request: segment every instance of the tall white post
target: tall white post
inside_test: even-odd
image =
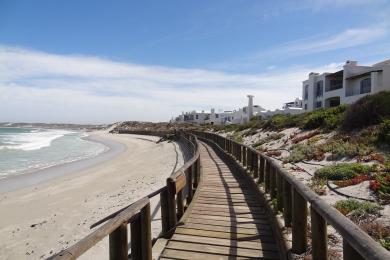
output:
[[[255,96],[251,95],[247,95],[248,99],[248,122],[253,116],[253,97]]]

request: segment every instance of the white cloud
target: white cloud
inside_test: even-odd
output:
[[[254,94],[256,103],[266,108],[273,108],[280,107],[282,103],[301,95],[301,83],[310,71],[334,71],[339,68],[339,64],[332,64],[318,68],[310,68],[302,67],[290,68],[281,72],[271,71],[259,74],[236,74],[210,70],[196,69],[186,69],[155,66],[148,66],[131,63],[118,62],[102,58],[70,55],[57,55],[25,49],[6,46],[0,46],[0,121],[13,121],[76,122],[99,123],[126,120],[138,120],[165,121],[184,110],[217,108],[238,108],[246,103],[246,94]]]
[[[385,37],[389,34],[389,30],[388,26],[380,25],[363,28],[354,28],[348,29],[337,34],[324,37],[314,37],[306,39],[302,39],[277,46],[273,48],[260,53],[255,57],[258,59],[268,57],[287,57],[298,56],[335,50],[350,48],[367,44],[378,41],[378,39]]]

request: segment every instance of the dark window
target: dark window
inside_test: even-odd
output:
[[[330,84],[328,92],[329,91],[335,90],[337,89],[341,89],[342,87],[342,83],[343,81],[339,79],[332,79],[334,80],[330,80]]]
[[[304,100],[308,100],[308,85],[306,85],[304,89]]]
[[[219,114],[215,114],[215,117],[218,118],[219,118]]]
[[[330,99],[329,102],[329,107],[335,107],[340,105],[340,99],[338,98],[333,98],[335,99]]]
[[[316,108],[321,108],[322,106],[322,101],[317,101],[316,104]]]
[[[316,88],[316,97],[322,97],[323,95],[323,81],[319,81],[318,83],[317,81]]]
[[[371,91],[371,78],[365,78],[367,79],[363,79],[360,83],[360,94],[370,93]]]
[[[305,104],[304,107],[305,110],[307,110],[307,104]]]
[[[197,114],[195,118],[198,119],[198,115]]]

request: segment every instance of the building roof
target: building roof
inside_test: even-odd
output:
[[[343,70],[342,70],[332,73],[327,74],[326,76],[333,76],[342,77],[343,75]]]
[[[371,72],[380,72],[384,70],[373,69],[365,72],[363,72],[352,75],[345,79],[354,79],[370,75]]]

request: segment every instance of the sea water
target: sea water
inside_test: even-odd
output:
[[[84,138],[88,135],[84,132],[78,131],[52,129],[26,128],[0,127],[0,179],[8,176],[20,174],[26,174],[41,169],[70,162],[93,157],[103,152],[108,148],[104,145],[100,143],[89,141]]]

